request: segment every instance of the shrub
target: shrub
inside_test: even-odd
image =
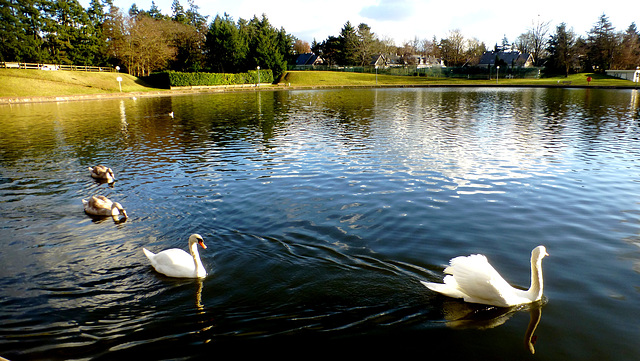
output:
[[[269,68],[264,70],[251,70],[246,73],[216,73],[194,72],[187,73],[172,71],[168,71],[152,74],[149,78],[149,82],[164,87],[201,86],[215,86],[224,85],[247,84],[253,84],[258,82],[258,78],[261,83],[272,83],[274,79],[272,71]]]

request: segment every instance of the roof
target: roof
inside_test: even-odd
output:
[[[296,65],[300,66],[301,65],[313,65],[319,57],[315,54],[311,53],[306,53],[304,54],[300,54],[296,60]]]
[[[383,65],[384,65],[385,61],[385,57],[384,56],[380,54],[375,54],[377,55],[371,55],[371,59],[369,63],[370,66]]]
[[[518,51],[509,51],[505,52],[501,51],[497,52],[493,51],[488,51],[483,54],[479,62],[479,65],[494,65],[497,59],[503,60],[507,65],[512,65],[520,63],[524,64],[529,58],[531,54],[525,53],[521,53]]]

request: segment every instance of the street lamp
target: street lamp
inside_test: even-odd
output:
[[[257,66],[258,81],[257,86],[261,85],[260,84],[260,74],[259,69],[260,71],[260,66]]]
[[[375,80],[376,78],[376,86],[378,83],[378,65],[375,65],[376,76]]]
[[[499,73],[499,69],[500,67],[498,64],[497,68],[496,77],[496,84],[498,84]]]
[[[118,76],[116,80],[117,80],[119,84],[120,92],[122,92],[121,84],[122,80],[122,77]]]

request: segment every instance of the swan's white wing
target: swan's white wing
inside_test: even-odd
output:
[[[193,257],[188,253],[180,249],[169,249],[154,255],[150,252],[146,251],[145,253],[150,260],[152,265],[156,270],[158,272],[173,277],[195,277],[196,269]]]
[[[465,295],[464,300],[468,302],[491,304],[501,306],[507,306],[508,302],[506,298],[512,293],[513,289],[489,263],[484,255],[458,256],[450,261],[450,266],[445,269],[445,273],[451,274],[460,292]]]

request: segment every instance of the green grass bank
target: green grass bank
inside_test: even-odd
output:
[[[638,87],[638,84],[628,81],[603,75],[590,73],[573,74],[568,77],[563,76],[535,79],[502,79],[470,80],[462,78],[428,77],[406,76],[396,76],[366,73],[333,72],[319,71],[291,71],[286,73],[282,82],[296,86],[318,87],[323,86],[418,86],[494,86],[498,85],[519,86],[539,86],[543,87],[554,86],[572,86],[583,87],[587,86],[614,87]],[[588,77],[593,79],[588,83]]]
[[[167,95],[188,92],[239,90],[256,90],[251,87],[236,88],[228,87],[188,87],[177,90],[171,90],[155,88],[136,77],[126,74],[71,71],[54,71],[11,69],[0,69],[0,103],[100,98],[108,96],[114,97],[134,94],[147,95]],[[562,86],[583,87],[588,86],[601,87],[640,88],[637,83],[597,74],[577,74],[567,77],[558,77],[535,79],[504,79],[470,80],[459,78],[445,78],[385,75],[380,74],[318,71],[291,71],[286,73],[278,85],[263,85],[260,89],[305,88],[333,87],[418,86]],[[592,79],[589,85],[587,79],[590,75]],[[118,77],[122,78],[121,82],[116,81]]]

